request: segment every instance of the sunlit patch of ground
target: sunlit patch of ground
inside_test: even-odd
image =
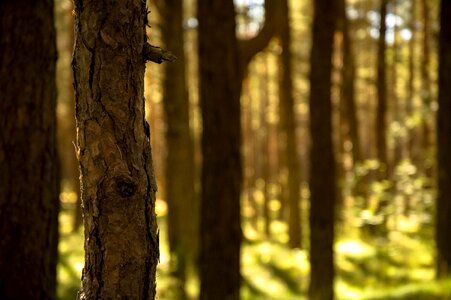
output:
[[[336,271],[337,277],[335,286],[336,298],[344,300],[360,299],[365,300],[403,299],[420,300],[451,299],[451,280],[434,281],[434,254],[431,226],[422,224],[418,214],[413,214],[409,217],[400,216],[395,220],[389,220],[391,229],[386,237],[362,238],[359,227],[354,230],[348,228],[340,234],[335,245]],[[243,226],[244,240],[242,250],[242,269],[243,283],[240,297],[245,300],[259,299],[278,300],[305,299],[309,278],[308,252],[304,249],[289,249],[286,245],[288,237],[286,224],[277,220],[271,224],[271,237],[267,238],[262,232],[263,220],[258,220],[256,229],[250,222],[245,220]],[[79,288],[83,263],[83,230],[72,232],[73,211],[72,194],[62,194],[62,210],[60,216],[60,242],[59,246],[60,258],[58,268],[58,299],[74,299]],[[166,229],[166,207],[163,201],[157,200],[157,212],[160,231],[160,262],[157,273],[157,300],[176,299],[174,295],[175,280],[169,272],[170,267]],[[188,279],[187,287],[190,299],[195,299],[198,292],[198,280],[192,276]]]

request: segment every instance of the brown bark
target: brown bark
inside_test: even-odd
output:
[[[398,38],[399,32],[399,28],[398,24],[394,24],[394,39],[393,43],[391,47],[392,53],[392,59],[390,67],[390,80],[389,78],[390,86],[390,100],[392,104],[392,110],[393,120],[401,124],[405,118],[405,112],[402,108],[400,96],[397,91],[398,79],[398,63],[400,60],[399,42]],[[394,146],[393,157],[391,163],[395,169],[396,167],[404,156],[403,150],[403,146],[407,143],[403,137],[397,136],[394,140]],[[393,4],[393,14],[397,15],[398,11],[397,6],[395,1]],[[411,103],[412,95],[408,95],[406,99],[406,106],[407,106]],[[409,66],[411,65],[410,62],[414,60],[409,53]]]
[[[421,0],[423,22],[422,55],[420,68],[421,70],[421,95],[424,112],[422,128],[422,133],[423,137],[422,142],[422,153],[430,153],[432,145],[432,126],[431,121],[432,117],[431,98],[432,100],[431,79],[430,73],[431,61],[431,48],[430,44],[431,34],[430,6],[430,2],[426,0]],[[421,166],[420,166],[428,177],[432,177],[432,166],[431,159],[426,156]]]
[[[449,238],[449,231],[451,227],[451,159],[450,155],[451,151],[451,27],[447,25],[451,17],[451,2],[442,0],[440,8],[440,19],[439,50],[439,86],[438,101],[439,107],[437,115],[437,150],[438,158],[437,162],[438,174],[438,185],[436,227],[437,263],[437,276],[441,278],[451,275],[451,241]]]
[[[164,44],[178,58],[177,62],[165,65],[165,76],[163,84],[163,105],[165,113],[167,127],[165,132],[167,151],[165,170],[166,183],[165,198],[168,204],[168,230],[171,258],[175,274],[179,281],[180,298],[186,298],[184,286],[186,278],[186,269],[188,263],[192,268],[195,264],[196,251],[198,240],[198,203],[195,191],[195,180],[196,176],[192,137],[189,121],[189,103],[185,79],[184,36],[182,24],[183,20],[183,9],[182,0],[157,1],[162,18],[161,30]]]
[[[300,209],[300,168],[299,155],[297,151],[296,122],[296,117],[294,107],[292,68],[291,37],[288,1],[284,0],[279,3],[281,7],[279,34],[283,51],[281,57],[280,65],[281,69],[280,80],[280,104],[280,118],[283,140],[284,149],[288,174],[287,198],[289,206],[289,217],[288,221],[289,229],[289,245],[293,248],[302,248],[302,235]]]
[[[57,261],[59,185],[58,170],[58,159],[56,149],[56,87],[55,78],[56,44],[53,1],[31,1],[0,1],[0,89],[2,96],[0,103],[0,120],[1,125],[0,144],[0,299],[56,299],[56,265]]]
[[[203,123],[202,142],[203,165],[201,179],[202,183],[201,194],[201,222],[200,275],[201,282],[200,299],[210,300],[233,299],[239,299],[240,277],[240,245],[242,237],[240,222],[241,162],[240,151],[241,128],[240,117],[240,93],[241,79],[239,75],[239,60],[237,44],[235,33],[235,15],[233,1],[227,0],[218,0],[214,1],[200,0],[197,7],[199,24],[198,33],[200,85],[200,99]]]
[[[388,0],[380,0],[380,23],[378,43],[377,62],[377,107],[375,128],[376,136],[377,157],[380,163],[379,174],[379,179],[384,180],[388,179],[388,169],[387,146],[386,136],[387,120],[387,94],[386,71],[386,23],[385,21],[387,13]]]
[[[334,282],[334,257],[333,253],[334,235],[334,224],[336,192],[335,159],[333,151],[332,130],[331,76],[332,66],[332,50],[337,17],[336,12],[337,5],[336,1],[318,0],[315,4],[313,22],[311,55],[310,60],[311,69],[310,74],[310,99],[309,97],[311,146],[310,159],[311,163],[310,176],[310,259],[311,273],[310,284],[308,293],[311,300],[325,300],[334,298],[333,286]]]
[[[411,117],[414,113],[414,101],[415,89],[414,85],[415,77],[415,47],[416,31],[415,26],[416,18],[415,20],[416,1],[412,1],[411,4],[410,13],[409,28],[412,34],[411,38],[408,45],[408,73],[409,75],[407,85],[407,91],[406,112],[407,116]],[[408,145],[409,156],[414,165],[417,165],[420,160],[420,154],[416,145],[420,144],[418,139],[419,133],[417,128],[408,128]]]
[[[92,1],[88,3],[78,0],[75,4],[75,15],[76,37],[73,61],[74,82],[76,95],[77,141],[77,153],[80,164],[85,235],[85,262],[79,299],[110,299],[114,298],[141,299],[155,299],[155,272],[159,254],[156,218],[154,210],[156,185],[154,177],[147,124],[144,119],[144,103],[143,88],[145,63],[144,58],[146,6],[142,0],[131,0],[116,2]]]
[[[354,165],[363,160],[362,156],[360,136],[359,133],[359,122],[357,114],[357,110],[355,96],[355,86],[356,70],[353,44],[351,38],[348,18],[346,14],[346,0],[339,0],[340,18],[340,23],[343,36],[343,46],[342,53],[343,57],[341,96],[343,101],[344,115],[346,119],[347,133],[352,144],[352,152]]]

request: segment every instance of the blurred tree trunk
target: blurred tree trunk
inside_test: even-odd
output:
[[[437,255],[437,276],[440,278],[451,275],[451,240],[449,237],[449,233],[451,226],[451,159],[450,152],[451,154],[451,28],[448,23],[451,18],[451,1],[441,1],[440,12],[439,56],[439,90],[438,101],[439,107],[437,115],[437,146],[438,158],[437,162],[438,172],[438,185],[436,233]]]
[[[286,165],[288,173],[288,184],[287,195],[289,207],[289,218],[288,222],[289,228],[289,245],[293,248],[302,248],[302,233],[300,211],[300,168],[299,155],[297,151],[297,144],[296,129],[297,127],[294,106],[292,68],[291,37],[291,33],[288,0],[283,0],[278,4],[281,5],[279,21],[279,32],[281,44],[283,50],[280,59],[280,64],[281,72],[279,76],[280,80],[279,84],[280,102],[280,119],[282,134],[282,145],[285,146]]]
[[[358,116],[355,94],[356,86],[355,82],[356,76],[356,71],[355,54],[353,44],[351,37],[349,22],[346,12],[346,0],[338,0],[339,10],[340,15],[338,24],[343,35],[342,54],[342,82],[340,94],[343,111],[342,115],[344,120],[344,129],[351,142],[352,147],[353,168],[355,172],[357,166],[363,162],[361,140],[359,132],[360,124]],[[356,176],[354,188],[354,194],[358,196],[365,196],[367,193],[367,188],[364,176]]]
[[[407,84],[407,88],[406,111],[404,116],[407,116],[407,119],[414,119],[415,111],[415,107],[414,107],[416,91],[415,90],[415,64],[416,56],[415,58],[416,29],[416,23],[417,21],[415,17],[416,9],[416,1],[411,1],[409,27],[411,33],[411,37],[408,44],[408,73],[409,75]],[[418,125],[414,124],[411,128],[407,123],[407,146],[408,156],[410,159],[412,164],[419,167],[423,164],[420,162],[424,160],[426,152],[422,152],[421,145],[421,136],[422,132]],[[411,195],[404,195],[403,204],[403,213],[406,217],[409,215],[411,208],[411,202],[412,198]],[[396,167],[401,159],[395,160],[393,165]]]
[[[421,166],[427,177],[432,176],[431,150],[432,146],[432,126],[431,122],[433,113],[431,106],[432,100],[431,79],[430,75],[431,59],[430,40],[431,36],[430,5],[428,0],[421,0],[423,23],[422,51],[422,60],[420,68],[421,70],[421,93],[422,103],[424,111],[422,128],[423,134],[422,132],[423,137],[422,152],[424,156],[423,162]]]
[[[311,162],[310,177],[310,259],[311,273],[310,284],[308,293],[311,300],[318,300],[334,299],[333,287],[334,283],[334,257],[333,253],[334,235],[334,225],[336,190],[335,161],[333,152],[332,129],[331,77],[332,65],[332,53],[338,6],[336,1],[319,0],[315,2],[313,22],[311,55],[310,62],[311,67],[310,80],[310,96],[309,100],[310,114],[310,131],[312,143],[310,157]]]
[[[355,84],[356,70],[353,44],[351,38],[348,18],[346,14],[346,0],[338,0],[339,2],[341,31],[343,35],[343,51],[342,49],[343,57],[342,79],[341,96],[344,103],[343,107],[345,111],[344,114],[346,118],[347,130],[352,146],[352,152],[354,165],[362,161],[362,157],[361,144],[359,132],[359,122],[357,114],[357,110],[355,96]]]
[[[18,1],[0,1],[0,89],[2,96],[0,103],[0,118],[1,122],[0,149],[0,299],[56,299],[56,275],[58,232],[59,181],[58,159],[56,148],[56,85],[55,81],[56,47],[56,36],[54,24],[54,8],[53,1]]]
[[[247,142],[244,146],[244,151],[243,155],[244,159],[243,164],[243,192],[246,193],[247,204],[249,207],[249,213],[247,213],[248,220],[255,230],[258,230],[259,207],[254,196],[255,187],[257,182],[256,178],[258,171],[257,169],[259,165],[259,154],[260,152],[258,148],[259,144],[258,138],[252,138],[262,132],[255,132],[253,128],[253,118],[254,114],[253,103],[253,96],[251,92],[250,82],[249,77],[244,79],[243,84],[243,121],[243,140]]]
[[[376,132],[376,137],[377,157],[380,163],[379,172],[379,180],[387,180],[389,172],[388,171],[387,144],[386,140],[387,128],[387,94],[386,71],[386,23],[385,21],[387,13],[388,0],[380,0],[380,23],[378,43],[377,62],[377,99],[376,126],[375,130]]]
[[[165,192],[165,198],[168,204],[168,226],[169,244],[173,270],[179,281],[179,298],[186,298],[185,288],[187,266],[194,267],[196,263],[196,250],[198,242],[198,201],[195,191],[195,185],[196,173],[195,168],[192,135],[189,120],[189,103],[185,75],[184,34],[182,25],[183,19],[183,0],[155,1],[162,16],[161,28],[163,41],[166,47],[177,56],[178,61],[174,63],[165,65],[165,76],[163,84],[163,104],[167,126],[165,134],[166,138],[167,152],[165,168],[166,185]]]
[[[265,48],[275,33],[274,9],[278,0],[265,0],[265,22],[259,33],[251,39],[238,41],[235,32],[235,13],[233,0],[219,0],[215,1],[199,0],[197,6],[199,26],[198,33],[200,88],[200,98],[203,126],[201,147],[203,156],[201,176],[200,239],[200,299],[238,299],[240,286],[240,247],[242,236],[241,230],[240,199],[242,179],[241,160],[241,139],[240,96],[242,84],[249,63],[256,54]]]
[[[237,42],[235,34],[235,14],[233,0],[219,0],[213,1],[199,0],[197,6],[199,25],[198,32],[199,52],[200,100],[203,121],[202,142],[203,162],[202,166],[201,219],[200,277],[201,281],[200,298],[206,300],[239,299],[240,279],[240,247],[242,236],[240,222],[241,163],[240,150],[241,129],[240,116],[240,89],[241,83],[239,72],[239,60]]]
[[[144,118],[144,76],[145,62],[144,58],[146,7],[144,2],[139,0],[129,0],[117,2],[92,1],[88,4],[80,0],[75,2],[76,37],[73,67],[76,96],[77,140],[77,151],[80,164],[85,235],[85,262],[79,299],[155,299],[155,273],[159,254],[156,218],[154,210],[156,185],[154,176],[147,124]]]
[[[401,97],[398,93],[397,88],[399,80],[398,79],[399,74],[398,69],[398,64],[401,58],[401,54],[398,48],[401,46],[398,39],[399,33],[399,26],[396,22],[393,29],[394,33],[393,43],[391,47],[392,53],[392,57],[388,82],[390,82],[390,93],[389,98],[392,104],[392,109],[393,121],[398,123],[400,127],[404,123],[406,116],[405,110],[402,109]],[[406,141],[403,137],[396,133],[395,132],[394,141],[394,148],[391,165],[395,168],[405,155],[403,152],[403,147],[406,147]],[[392,6],[392,12],[395,16],[399,13],[397,8],[399,8],[395,0]],[[407,108],[409,101],[411,104],[411,95],[408,94],[405,102]],[[409,55],[409,64],[410,62],[410,53]],[[409,92],[408,88],[407,92]]]
[[[271,238],[271,225],[270,202],[271,198],[270,191],[270,185],[272,180],[271,173],[272,162],[271,151],[271,138],[273,131],[273,125],[270,121],[269,116],[271,108],[269,93],[269,87],[270,77],[268,65],[269,65],[268,54],[264,53],[262,56],[263,63],[261,67],[262,72],[260,81],[260,120],[261,128],[260,132],[261,136],[261,149],[259,149],[259,154],[262,158],[262,162],[263,196],[263,213],[262,215],[264,223],[264,233],[267,238]]]

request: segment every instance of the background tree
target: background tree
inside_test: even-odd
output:
[[[0,90],[2,97],[0,104],[1,133],[0,138],[0,299],[55,299],[58,232],[58,199],[59,193],[58,160],[56,149],[56,93],[55,76],[56,48],[53,1],[21,1],[0,1]]]
[[[278,31],[280,38],[282,50],[280,61],[281,72],[279,89],[280,93],[280,121],[282,129],[284,152],[288,174],[287,195],[289,206],[289,241],[291,248],[302,248],[302,242],[301,214],[300,197],[300,168],[299,155],[297,149],[298,141],[296,133],[297,125],[294,107],[291,45],[291,32],[288,0],[283,0],[278,2],[280,6],[278,18]]]
[[[438,102],[439,108],[437,116],[437,139],[438,143],[437,148],[438,185],[436,233],[437,255],[437,277],[443,277],[451,275],[451,241],[449,238],[449,233],[451,226],[451,161],[450,157],[451,147],[451,29],[448,25],[448,21],[451,16],[451,3],[448,1],[441,1],[440,12],[440,23],[441,27],[439,37],[439,85]]]
[[[310,60],[311,69],[310,74],[310,99],[309,97],[311,146],[310,155],[311,162],[310,177],[310,281],[308,294],[311,300],[334,299],[334,238],[336,186],[335,169],[335,161],[333,149],[332,134],[331,74],[332,70],[332,50],[337,17],[337,5],[336,1],[319,0],[315,2],[313,18],[311,55]]]
[[[190,126],[189,109],[189,101],[186,84],[185,71],[184,39],[183,24],[183,0],[173,0],[169,1],[155,1],[161,15],[161,30],[164,44],[166,48],[171,50],[178,58],[177,62],[172,64],[165,64],[165,75],[163,83],[163,103],[167,125],[165,134],[167,151],[165,167],[165,177],[166,181],[165,198],[168,204],[168,227],[169,243],[174,271],[179,280],[180,297],[186,297],[184,288],[186,277],[187,265],[194,267],[198,240],[198,201],[195,190],[196,171],[194,161],[193,144]]]
[[[135,298],[155,299],[155,274],[159,251],[156,217],[154,212],[156,186],[154,177],[147,124],[144,118],[144,99],[143,94],[145,61],[144,56],[151,58],[151,48],[146,42],[145,27],[147,15],[145,2],[137,0],[114,2],[93,1],[88,3],[78,0],[75,4],[76,37],[73,67],[76,95],[77,149],[81,173],[83,209],[85,232],[85,265],[79,299]]]
[[[354,168],[357,164],[361,164],[363,160],[361,146],[361,141],[359,132],[360,124],[358,116],[355,93],[356,89],[355,83],[356,75],[355,51],[351,35],[350,25],[349,19],[346,13],[346,0],[338,0],[339,14],[339,29],[342,33],[342,67],[341,72],[342,80],[340,94],[341,108],[343,108],[341,124],[346,135],[352,144],[352,152],[353,164]],[[363,188],[361,182],[358,182],[356,189],[356,193],[363,193]]]
[[[379,170],[379,179],[388,179],[389,170],[388,172],[387,143],[386,139],[387,129],[387,93],[386,70],[386,21],[388,0],[380,0],[380,10],[379,33],[378,41],[377,62],[377,105],[376,120],[375,124],[377,157],[380,165]]]
[[[239,76],[239,60],[237,44],[235,33],[235,14],[233,0],[200,0],[197,7],[199,26],[199,55],[200,101],[203,122],[202,141],[202,153],[203,157],[201,181],[201,225],[200,274],[201,283],[200,299],[239,299],[240,279],[240,245],[241,241],[240,210],[241,174],[240,141],[241,135],[240,112],[240,89],[241,81],[237,80]]]

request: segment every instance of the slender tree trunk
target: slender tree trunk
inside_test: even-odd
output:
[[[239,299],[240,279],[240,245],[242,237],[240,222],[241,162],[240,151],[241,128],[240,117],[240,89],[241,83],[237,42],[235,34],[235,15],[233,1],[227,0],[198,0],[199,38],[200,99],[203,123],[202,142],[203,163],[202,167],[201,220],[200,278],[201,280],[200,299],[206,300]]]
[[[310,108],[310,129],[312,145],[310,156],[311,163],[310,176],[310,258],[311,274],[309,290],[309,296],[311,300],[325,300],[334,298],[334,257],[333,253],[334,237],[334,225],[336,190],[335,163],[333,150],[332,131],[331,75],[332,67],[332,50],[337,17],[336,12],[337,5],[336,1],[317,0],[315,4],[312,35],[313,39],[311,51],[310,96],[309,100]]]
[[[268,116],[271,109],[271,106],[269,94],[269,87],[270,77],[268,65],[269,65],[268,54],[264,53],[262,56],[263,64],[261,68],[262,72],[260,81],[260,108],[261,106],[260,122],[262,125],[264,133],[261,140],[261,148],[259,153],[262,157],[262,176],[264,184],[263,189],[263,194],[264,198],[263,203],[263,213],[262,215],[264,223],[264,233],[267,238],[271,238],[271,226],[272,220],[270,210],[270,185],[272,180],[271,171],[272,164],[271,151],[271,138],[274,130]]]
[[[163,103],[167,127],[166,132],[167,154],[165,168],[166,186],[165,193],[168,206],[168,229],[171,258],[175,274],[179,281],[179,298],[186,298],[184,285],[185,285],[187,266],[193,267],[195,263],[196,251],[198,240],[198,203],[195,191],[195,172],[193,145],[189,121],[189,102],[186,85],[185,72],[184,37],[182,24],[183,20],[183,5],[182,0],[156,1],[162,16],[162,36],[165,47],[176,55],[178,59],[177,63],[166,64],[163,94]]]
[[[402,109],[401,98],[397,91],[398,79],[398,63],[400,59],[400,54],[398,50],[399,44],[398,36],[399,32],[399,28],[398,24],[394,24],[394,38],[392,46],[392,59],[390,67],[390,74],[391,78],[389,79],[390,85],[390,96],[389,98],[392,104],[392,110],[393,120],[397,122],[401,125],[405,119],[405,113]],[[403,153],[403,148],[406,142],[403,137],[397,135],[394,139],[394,148],[393,159],[391,164],[396,168],[396,167],[404,156]],[[398,12],[396,0],[393,3],[393,14],[397,15]],[[406,101],[406,106],[411,100],[411,95],[408,95]],[[409,53],[409,60],[411,59]]]
[[[415,80],[415,53],[416,31],[415,25],[416,21],[415,15],[416,9],[416,1],[411,1],[410,13],[409,28],[412,35],[408,45],[408,73],[409,75],[407,85],[407,89],[406,110],[405,114],[408,118],[412,118],[415,112],[414,110],[415,96],[416,93],[414,84]],[[411,127],[407,126],[408,133],[407,138],[408,155],[412,163],[417,166],[420,167],[422,159],[421,156],[426,155],[426,153],[421,153],[421,132],[417,126]],[[411,195],[404,195],[403,212],[404,216],[408,216],[410,212],[411,202]],[[400,159],[394,161],[394,167],[398,164]]]
[[[346,0],[340,0],[340,12],[343,37],[343,51],[342,86],[341,95],[344,102],[345,114],[348,122],[348,132],[352,145],[352,151],[354,164],[362,161],[362,155],[359,131],[359,123],[355,98],[355,84],[356,70],[353,44],[351,38],[348,18],[346,14]]]
[[[449,236],[451,225],[451,159],[450,155],[451,151],[451,27],[447,25],[451,17],[451,1],[442,1],[440,9],[440,21],[439,48],[439,88],[438,101],[439,107],[437,117],[437,139],[438,143],[437,147],[438,157],[437,163],[438,171],[438,188],[436,226],[437,262],[437,276],[441,278],[451,275],[451,240]]]
[[[431,106],[432,101],[431,78],[430,74],[431,60],[430,40],[431,36],[430,5],[429,0],[421,0],[422,13],[423,19],[422,55],[422,62],[420,67],[421,71],[421,93],[422,103],[424,110],[423,122],[422,126],[423,136],[422,153],[426,155],[421,166],[427,176],[432,178],[432,164],[428,154],[430,153],[432,146],[432,114],[433,114]]]
[[[284,137],[283,142],[285,147],[286,163],[288,174],[288,182],[289,226],[289,245],[293,248],[302,248],[302,236],[300,212],[300,168],[299,155],[297,151],[296,125],[296,118],[294,110],[293,83],[292,76],[292,69],[291,38],[288,1],[284,0],[278,5],[281,5],[280,32],[279,32],[283,51],[281,57],[280,65],[281,69],[279,88],[280,96],[280,118],[282,133]]]
[[[56,266],[57,260],[59,187],[58,160],[56,146],[56,85],[55,81],[56,47],[56,36],[54,24],[54,8],[53,1],[0,1],[0,89],[2,97],[0,104],[0,120],[1,125],[0,146],[0,299],[56,299]]]
[[[75,4],[75,15],[76,37],[73,61],[74,82],[76,94],[77,150],[81,174],[83,211],[85,231],[85,262],[79,299],[155,299],[155,272],[159,255],[157,226],[154,208],[156,185],[154,177],[150,147],[148,126],[144,118],[144,77],[145,61],[144,57],[146,9],[144,1],[130,0],[116,2],[94,1],[88,2],[77,0]]]
[[[387,94],[386,71],[386,23],[385,21],[387,13],[388,0],[380,0],[380,22],[377,57],[377,99],[376,126],[375,130],[376,132],[376,137],[377,157],[380,163],[379,174],[379,179],[381,180],[388,179],[388,169],[387,146],[386,138],[387,126]]]
[[[356,83],[355,84],[356,74],[355,54],[351,37],[348,18],[346,14],[346,0],[339,0],[339,6],[341,30],[343,35],[342,58],[342,75],[341,98],[343,110],[342,116],[344,117],[348,135],[352,145],[353,168],[354,168],[363,162],[361,140],[359,132],[360,125],[355,97]],[[367,191],[365,180],[362,176],[356,176],[356,180],[354,188],[354,195],[366,196]]]

